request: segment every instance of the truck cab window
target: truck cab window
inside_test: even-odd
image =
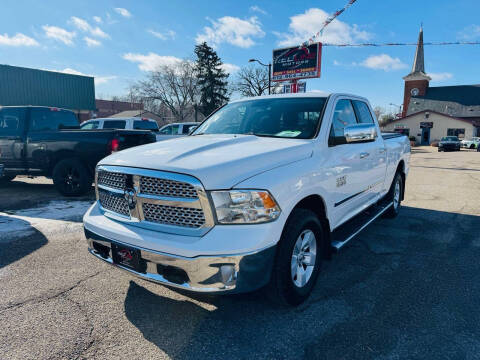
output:
[[[135,120],[133,124],[133,129],[138,129],[147,130],[158,131],[158,126],[156,122],[145,120]]]
[[[342,99],[337,102],[334,112],[330,136],[333,137],[344,137],[344,127],[357,124],[355,113],[350,100],[346,99]]]
[[[0,108],[0,136],[20,136],[22,133],[24,128],[25,110],[20,108]]]
[[[368,106],[365,102],[356,100],[353,100],[353,105],[355,109],[359,123],[367,123],[372,124],[374,123],[373,118],[370,111]]]
[[[103,129],[125,129],[126,123],[126,121],[124,120],[113,120],[111,121],[104,121]]]
[[[47,131],[63,129],[78,129],[79,125],[78,121],[74,113],[69,111],[55,108],[31,108],[31,122],[30,131]]]

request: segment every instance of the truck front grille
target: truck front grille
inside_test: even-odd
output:
[[[208,200],[202,185],[197,179],[187,175],[158,171],[112,166],[99,166],[96,181],[97,196],[101,206],[108,217],[108,213],[120,214],[129,218],[134,225],[147,227],[168,225],[186,229],[177,233],[197,234],[208,231],[213,225],[213,218]]]
[[[113,195],[111,192],[101,189],[98,190],[100,205],[105,209],[125,216],[129,216],[129,209],[128,204],[125,198]]]
[[[203,211],[199,209],[169,206],[145,203],[143,206],[143,211],[146,222],[147,221],[164,224],[195,228],[201,227],[205,222]]]
[[[121,190],[125,189],[127,176],[126,174],[112,172],[104,171],[100,170],[99,172],[98,170],[98,184],[106,186],[112,188],[117,189],[121,189]]]
[[[153,177],[141,176],[140,181],[140,192],[144,194],[166,196],[170,197],[189,198],[197,198],[197,193],[194,187],[190,184],[182,182],[172,180],[156,178]]]

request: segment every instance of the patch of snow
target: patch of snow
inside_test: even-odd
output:
[[[36,230],[45,233],[52,233],[65,228],[65,222],[81,222],[82,217],[91,205],[90,201],[65,201],[52,201],[45,205],[40,207],[2,212],[0,212],[0,241],[5,240],[11,240],[30,235]]]

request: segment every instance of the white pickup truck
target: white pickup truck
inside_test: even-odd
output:
[[[365,98],[346,94],[332,94],[328,96],[308,94],[275,95],[234,101],[216,111],[189,136],[121,151],[102,160],[96,168],[96,188],[97,200],[84,216],[84,227],[90,253],[109,263],[143,278],[169,286],[199,292],[247,292],[266,286],[273,299],[295,306],[305,300],[314,287],[322,263],[380,215],[396,217],[404,195],[405,181],[409,169],[410,145],[407,137],[399,134],[381,134],[370,105]]]

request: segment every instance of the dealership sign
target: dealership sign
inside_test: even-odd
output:
[[[322,43],[315,43],[308,46],[299,46],[273,50],[273,68],[272,81],[285,81],[320,77],[321,59],[321,53]]]

